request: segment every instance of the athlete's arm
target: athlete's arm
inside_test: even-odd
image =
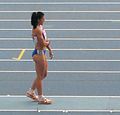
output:
[[[37,29],[37,33],[38,41],[40,44],[40,45],[44,46],[48,46],[50,43],[50,41],[46,40],[48,41],[44,40],[42,33],[43,32],[39,29]]]
[[[49,51],[49,56],[51,59],[55,56],[54,55],[51,49],[50,45],[48,45],[47,48]],[[47,39],[46,41],[48,41]]]
[[[50,45],[48,45],[47,48],[49,51],[52,51]]]

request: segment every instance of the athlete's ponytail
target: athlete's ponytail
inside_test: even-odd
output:
[[[31,18],[31,26],[32,24],[33,28],[36,28],[38,24],[38,23],[37,19],[38,21],[37,12],[33,12]]]
[[[44,15],[44,13],[40,12],[33,12],[31,18],[31,26],[32,24],[33,28],[36,28],[38,24],[38,19],[41,19]]]

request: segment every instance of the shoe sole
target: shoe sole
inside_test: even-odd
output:
[[[51,102],[45,102],[47,103],[42,102],[38,102],[38,104],[52,104],[52,100]]]
[[[51,103],[39,103],[38,101],[38,104],[53,104]]]

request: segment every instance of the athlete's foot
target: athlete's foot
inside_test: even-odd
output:
[[[52,100],[47,99],[44,95],[43,97],[42,97],[38,100],[38,104],[52,104]]]
[[[36,96],[35,92],[31,93],[28,91],[26,94],[26,96],[34,100],[35,101],[39,101],[38,97]]]

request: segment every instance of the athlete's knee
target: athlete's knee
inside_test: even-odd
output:
[[[42,80],[43,76],[42,78],[42,75],[37,75],[37,80]]]
[[[43,77],[42,80],[46,78],[47,76],[47,72],[46,72]]]
[[[45,72],[44,77],[46,77],[47,76],[47,72]]]

